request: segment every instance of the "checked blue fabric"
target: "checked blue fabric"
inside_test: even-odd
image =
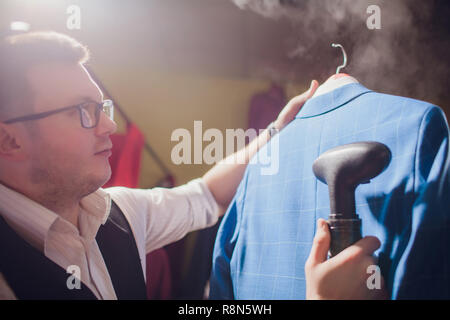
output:
[[[387,169],[369,183],[357,187],[355,196],[357,213],[362,220],[362,235],[376,235],[383,245],[376,252],[391,299],[450,299],[450,245],[448,167],[449,131],[445,115],[439,107],[413,99],[374,92],[355,82],[308,100],[294,120],[279,133],[279,168],[277,174],[263,175],[261,169],[265,164],[257,162],[249,165],[234,197],[221,223],[215,243],[210,288],[210,299],[304,299],[306,286],[304,266],[310,252],[318,218],[328,219],[329,203],[327,186],[316,179],[312,171],[313,161],[322,153],[339,145],[361,141],[378,141],[388,146],[392,153],[392,159]],[[268,144],[259,151],[268,153],[275,160],[274,149]]]

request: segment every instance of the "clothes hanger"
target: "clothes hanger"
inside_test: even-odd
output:
[[[347,64],[347,55],[344,48],[341,44],[332,43],[332,47],[338,48],[337,47],[341,48],[343,55],[343,64],[337,67],[336,74],[339,74],[341,69],[345,68]]]
[[[341,73],[341,69],[346,68],[348,59],[346,52],[344,48],[341,44],[332,43],[332,47],[341,49],[343,56],[343,64],[337,67],[336,72],[329,78],[318,88],[313,96],[313,98],[320,95],[330,92],[338,88],[348,84],[355,83],[360,83],[356,79],[344,73]]]

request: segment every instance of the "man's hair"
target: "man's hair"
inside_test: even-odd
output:
[[[33,102],[33,96],[26,75],[29,69],[38,64],[57,62],[72,64],[83,64],[87,62],[89,58],[89,53],[86,47],[74,39],[64,34],[48,31],[39,31],[7,36],[2,38],[0,44],[0,121],[4,121],[8,118],[21,115],[32,110]]]

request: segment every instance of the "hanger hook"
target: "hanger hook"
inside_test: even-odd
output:
[[[342,51],[343,55],[343,64],[337,68],[336,73],[337,74],[339,74],[341,69],[346,67],[347,63],[347,56],[345,50],[341,44],[337,44],[333,43],[332,46],[333,47],[340,47]]]

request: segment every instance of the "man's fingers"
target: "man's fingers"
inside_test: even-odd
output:
[[[311,98],[313,96],[319,85],[318,81],[314,80],[311,83],[310,87],[307,93],[307,99]]]
[[[317,228],[310,254],[308,258],[307,265],[314,266],[327,260],[328,252],[330,244],[330,234],[327,222],[323,219],[318,219],[317,224]]]
[[[381,243],[379,239],[373,236],[367,236],[355,243],[355,246],[359,246],[363,254],[372,255],[381,245]]]
[[[310,87],[307,91],[300,95],[293,98],[290,102],[295,106],[299,108],[310,98],[313,96],[319,85],[319,84],[316,80],[312,80]]]
[[[300,95],[293,98],[287,104],[280,113],[277,119],[274,123],[276,128],[279,130],[283,129],[287,124],[291,122],[298,113],[301,108],[309,98],[313,96],[319,84],[316,80],[312,80],[309,90]]]
[[[373,236],[366,236],[351,246],[347,248],[334,257],[334,261],[337,263],[341,263],[342,260],[354,259],[365,256],[372,256],[375,251],[381,246],[380,240]]]

